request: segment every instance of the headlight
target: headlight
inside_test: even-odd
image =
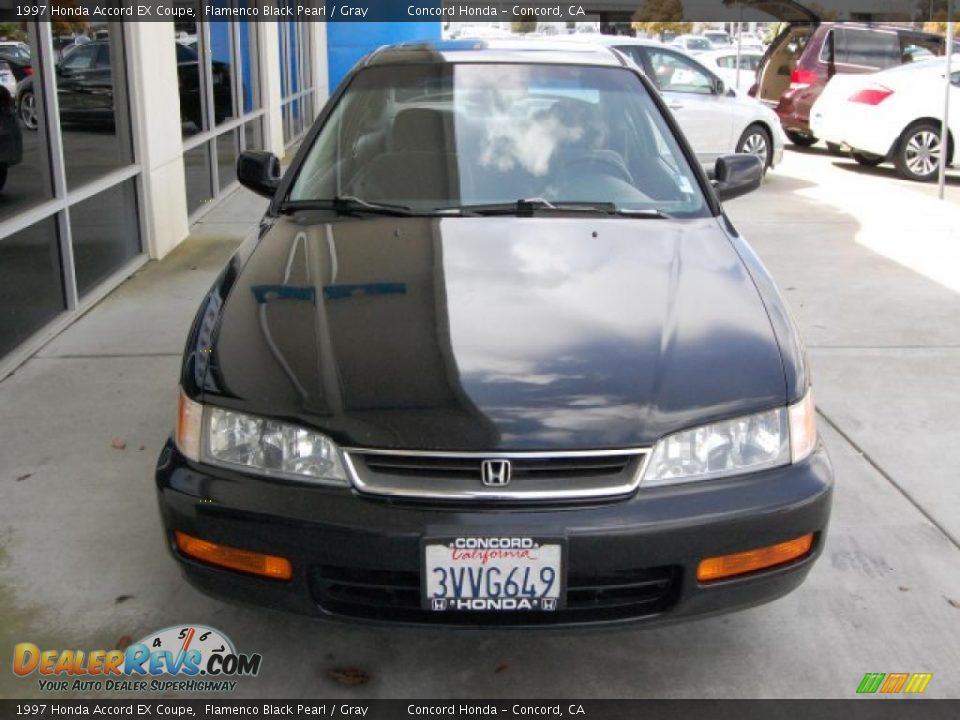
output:
[[[337,445],[325,435],[301,427],[243,413],[210,406],[204,407],[188,399],[181,393],[179,420],[176,436],[178,448],[190,459],[249,469],[270,476],[292,478],[322,484],[344,486],[348,484]]]
[[[735,419],[713,423],[667,436],[658,441],[645,468],[641,486],[648,487],[703,480],[745,473],[798,462],[808,456],[816,446],[816,434],[812,390],[801,401],[793,405]]]

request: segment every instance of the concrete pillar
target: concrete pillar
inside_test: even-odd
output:
[[[282,158],[285,152],[283,134],[281,103],[282,98],[281,71],[279,60],[279,28],[277,22],[264,22],[258,24],[258,45],[260,66],[261,94],[264,111],[264,149]]]
[[[174,22],[144,22],[140,23],[125,23],[128,87],[133,128],[139,162],[143,168],[142,179],[145,224],[144,231],[146,249],[151,258],[160,259],[188,236],[189,228],[186,200],[180,114],[170,108],[179,108],[179,88],[175,47]]]

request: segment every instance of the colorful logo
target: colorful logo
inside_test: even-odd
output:
[[[238,653],[229,637],[214,628],[202,625],[172,626],[148,635],[123,649],[86,651],[69,649],[63,650],[51,649],[43,650],[34,643],[20,643],[14,646],[13,673],[24,678],[37,673],[41,690],[52,691],[80,690],[84,691],[103,690],[142,691],[148,690],[215,691],[233,690],[237,683],[232,677],[255,676],[259,673],[262,657],[259,653],[248,654]],[[158,680],[162,676],[181,677],[187,680]]]
[[[860,683],[856,691],[859,694],[872,694],[876,693],[891,694],[905,693],[910,694],[916,694],[923,693],[933,676],[932,673],[911,673],[899,672],[897,673],[866,673]]]

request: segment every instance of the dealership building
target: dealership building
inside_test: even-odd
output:
[[[150,259],[160,259],[188,237],[192,225],[237,187],[234,163],[243,149],[266,149],[282,157],[293,151],[331,91],[358,58],[385,42],[440,38],[440,23],[324,23],[281,21],[202,21],[192,22],[89,23],[80,41],[57,33],[49,22],[26,22],[18,25],[24,40],[19,61],[0,47],[0,80],[6,63],[11,75],[0,84],[0,156],[6,163],[0,199],[0,376],[10,370]],[[256,0],[220,0],[245,7]]]

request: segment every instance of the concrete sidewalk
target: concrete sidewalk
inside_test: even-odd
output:
[[[791,152],[758,192],[729,204],[728,211],[774,273],[798,318],[809,346],[823,434],[837,469],[835,510],[824,556],[801,589],[778,602],[742,613],[665,628],[604,632],[494,633],[339,626],[263,610],[229,606],[201,595],[185,584],[163,547],[151,472],[159,449],[173,423],[178,365],[184,337],[201,297],[232,250],[255,225],[266,203],[242,190],[205,218],[188,241],[161,263],[149,264],[0,385],[0,656],[22,640],[53,648],[112,649],[119,640],[181,623],[206,623],[227,632],[241,651],[264,654],[261,676],[241,682],[236,694],[246,697],[339,696],[352,697],[851,697],[865,672],[933,672],[926,697],[960,697],[960,457],[956,420],[960,412],[960,204],[935,204],[923,188],[850,169],[826,156]],[[0,672],[0,697],[40,696],[35,679],[24,680]],[[329,669],[361,667],[372,677],[366,685],[345,688],[329,678]]]

